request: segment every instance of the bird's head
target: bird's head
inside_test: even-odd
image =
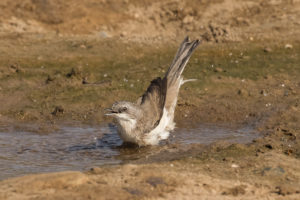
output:
[[[128,102],[124,101],[120,101],[113,104],[111,108],[106,109],[107,112],[104,114],[107,116],[111,116],[117,119],[118,120],[126,120],[124,121],[131,120],[136,120],[140,115],[140,110],[135,104]]]

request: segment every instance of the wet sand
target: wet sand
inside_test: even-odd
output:
[[[58,1],[4,1],[0,3],[0,132],[0,166],[1,172],[0,199],[205,199],[300,199],[300,162],[300,131],[300,80],[299,1],[230,1],[203,1],[198,10],[199,2],[191,0],[182,2],[130,1],[121,2],[85,0],[80,4],[71,0],[69,5]],[[181,89],[175,118],[178,128],[169,140],[158,146],[142,148],[130,147],[120,147],[121,142],[113,129],[108,128],[112,120],[103,116],[103,110],[118,100],[135,101],[147,87],[150,81],[158,76],[163,76],[171,61],[179,43],[186,34],[203,41],[191,59],[184,73],[184,78],[195,78],[199,81],[185,84]]]

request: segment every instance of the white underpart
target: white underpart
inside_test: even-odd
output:
[[[118,132],[120,136],[123,140],[123,141],[136,143],[137,141],[137,137],[135,135],[131,135],[127,133],[132,133],[136,126],[136,120],[131,118],[126,114],[124,114],[120,113],[122,114],[118,114],[118,122],[119,120],[118,126],[119,130]]]
[[[144,141],[146,144],[153,145],[157,145],[161,139],[162,140],[167,139],[169,136],[169,131],[167,128],[171,120],[171,118],[169,115],[168,111],[164,108],[162,117],[157,127],[154,129],[144,137]]]

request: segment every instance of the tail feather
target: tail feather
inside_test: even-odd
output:
[[[188,82],[197,81],[197,79],[185,79],[187,80],[182,80],[181,82],[181,86],[182,85]]]
[[[181,75],[184,70],[184,69],[192,54],[195,49],[199,44],[199,40],[195,40],[191,42],[188,42],[188,37],[186,37],[178,50],[174,59],[167,73],[166,74],[165,78],[167,78],[168,82],[168,86],[178,81],[179,81]]]
[[[181,44],[175,56],[173,61],[166,74],[164,78],[167,82],[167,86],[165,103],[165,107],[167,110],[170,116],[170,122],[172,125],[173,117],[177,101],[178,92],[181,85],[189,80],[184,81],[181,75],[183,72],[186,65],[195,49],[199,44],[199,40],[195,40],[191,42],[189,42],[189,38],[187,36]]]

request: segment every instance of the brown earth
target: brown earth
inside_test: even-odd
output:
[[[140,158],[125,165],[96,167],[87,172],[65,172],[25,176],[6,180],[0,182],[0,199],[197,199],[300,199],[300,171],[299,167],[300,149],[299,141],[300,135],[300,56],[300,0],[233,0],[139,1],[105,1],[85,0],[81,1],[41,0],[1,0],[0,8],[0,126],[14,126],[33,122],[37,128],[32,131],[42,134],[54,132],[54,127],[66,122],[92,124],[105,123],[111,120],[103,117],[103,110],[117,100],[136,100],[142,93],[153,78],[163,75],[168,66],[179,43],[185,35],[201,39],[203,43],[193,56],[184,74],[187,78],[198,78],[198,81],[184,85],[181,90],[176,115],[177,124],[181,127],[190,126],[200,123],[229,124],[233,126],[249,125],[261,132],[262,137],[247,145],[218,143],[207,146],[193,145],[183,148],[175,145],[172,150],[162,147],[158,147],[160,154]]]

